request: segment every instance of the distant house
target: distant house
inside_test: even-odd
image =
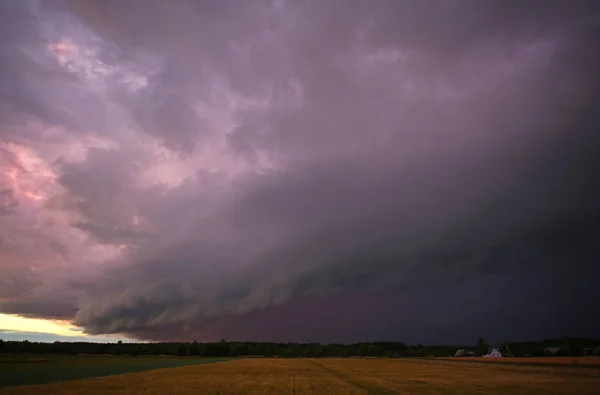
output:
[[[483,355],[483,357],[492,357],[496,358],[504,356],[501,353],[498,348],[491,348],[488,352],[487,354]]]

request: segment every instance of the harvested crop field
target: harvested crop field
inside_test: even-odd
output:
[[[596,356],[591,356],[587,357],[528,357],[506,358],[494,358],[472,357],[459,357],[435,358],[439,360],[448,360],[460,362],[462,361],[467,362],[496,363],[523,364],[522,365],[534,364],[539,365],[574,365],[597,366],[600,368],[600,357]]]
[[[38,386],[27,386],[7,388],[0,390],[1,395],[72,395],[77,394],[96,395],[109,393],[119,395],[188,394],[451,394],[597,394],[600,387],[600,369],[584,369],[567,367],[527,366],[503,364],[469,363],[465,364],[439,360],[334,358],[312,359],[266,359],[248,359],[99,378],[71,381]]]

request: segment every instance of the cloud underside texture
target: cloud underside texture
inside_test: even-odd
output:
[[[79,2],[12,2],[1,5],[0,34],[4,42],[0,58],[0,312],[72,320],[90,334],[120,334],[143,339],[350,341],[384,339],[430,342],[469,341],[481,334],[497,340],[565,335],[592,335],[600,330],[596,307],[600,230],[600,181],[594,174],[600,166],[599,52],[600,22],[597,2],[469,1],[261,1]]]

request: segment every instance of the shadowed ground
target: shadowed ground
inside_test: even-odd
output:
[[[5,355],[0,358],[0,387],[30,384],[44,384],[79,379],[83,379],[163,369],[225,361],[231,358],[202,358],[160,357],[133,357],[111,356],[74,356],[52,355],[30,356],[21,355],[14,357]]]

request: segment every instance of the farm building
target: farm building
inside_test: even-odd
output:
[[[475,356],[475,353],[470,351],[466,351],[465,349],[458,349],[454,355],[454,357],[466,357]]]
[[[496,358],[504,356],[501,353],[498,348],[493,348],[488,351],[488,354],[483,355],[483,357],[494,357]]]

